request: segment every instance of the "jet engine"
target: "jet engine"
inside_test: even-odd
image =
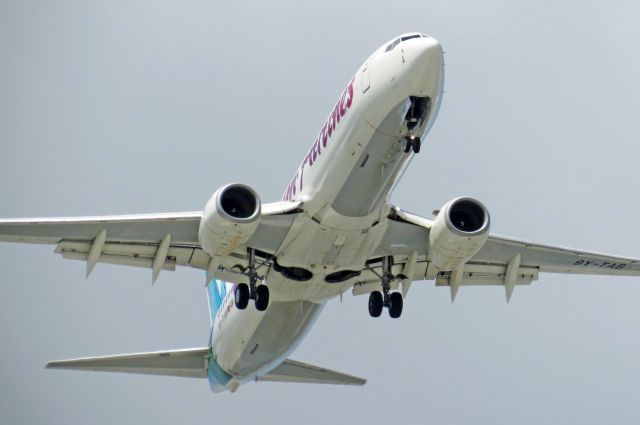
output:
[[[204,209],[199,228],[199,239],[203,250],[212,257],[227,255],[250,238],[257,228],[261,214],[261,202],[256,192],[248,186],[241,184],[229,184],[218,189],[209,200]]]
[[[455,270],[477,253],[487,240],[489,234],[490,220],[489,214],[485,206],[477,200],[466,197],[461,197],[448,202],[439,212],[430,230],[428,253],[429,260],[439,269],[449,271]]]

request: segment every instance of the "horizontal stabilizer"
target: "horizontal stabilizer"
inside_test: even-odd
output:
[[[197,348],[195,349],[188,349],[119,355],[84,358],[49,362],[45,368],[116,372],[184,377],[207,378],[207,363],[210,353],[210,348]]]
[[[269,373],[259,378],[258,381],[301,383],[329,384],[342,385],[352,385],[361,386],[365,384],[366,380],[364,379],[323,368],[288,359]]]

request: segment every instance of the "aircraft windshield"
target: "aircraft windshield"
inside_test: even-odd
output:
[[[402,42],[411,39],[424,37],[420,34],[411,34],[413,35],[409,35],[398,38],[392,42],[386,47],[385,52],[388,52],[392,50],[399,44]]]

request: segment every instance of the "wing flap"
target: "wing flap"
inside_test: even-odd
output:
[[[489,265],[466,263],[463,268],[461,280],[459,284],[462,286],[503,286],[507,281],[507,265]],[[525,267],[519,267],[515,273],[514,285],[529,285],[533,281],[538,279],[538,269],[533,267],[523,266]],[[454,272],[439,272],[435,278],[435,286],[451,286],[454,282]]]
[[[195,349],[188,349],[106,356],[82,358],[67,360],[54,361],[47,363],[46,368],[53,369],[67,369],[140,374],[198,378],[207,378],[207,363],[210,353],[210,348],[197,348]]]
[[[102,263],[140,267],[147,268],[152,268],[153,264],[158,248],[159,244],[129,243],[105,243],[98,258],[97,262]],[[62,241],[57,246],[55,252],[60,254],[66,259],[71,259],[87,261],[89,256],[92,244],[90,242],[78,241]],[[176,265],[186,266],[190,266],[196,248],[185,246],[171,246],[168,251],[162,269],[165,270],[175,270]]]
[[[352,385],[361,386],[365,384],[366,380],[361,378],[308,364],[296,361],[287,358],[283,363],[267,374],[258,378],[258,381],[301,383],[329,384],[340,385]]]

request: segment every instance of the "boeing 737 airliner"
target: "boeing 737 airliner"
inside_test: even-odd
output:
[[[47,367],[208,378],[212,391],[234,391],[242,384],[253,381],[271,381],[363,385],[366,380],[289,359],[290,355],[306,335],[327,301],[349,290],[355,295],[368,295],[368,312],[378,318],[385,309],[391,318],[401,317],[404,299],[413,281],[434,280],[437,286],[449,286],[453,301],[461,285],[503,285],[508,302],[516,285],[526,285],[537,279],[540,272],[612,275],[640,275],[640,261],[525,242],[491,235],[489,212],[479,200],[461,196],[443,205],[433,221],[408,213],[389,203],[390,193],[412,159],[424,149],[421,143],[436,119],[443,95],[443,50],[436,39],[419,33],[408,33],[387,42],[371,54],[346,85],[278,203],[262,204],[257,193],[249,186],[235,183],[224,185],[213,194],[201,212],[115,216],[0,220],[1,241],[54,244],[62,257],[85,261],[87,277],[98,262],[150,268],[154,282],[161,271],[187,265],[204,271],[211,316],[210,345],[201,348],[78,359],[50,362]]]

